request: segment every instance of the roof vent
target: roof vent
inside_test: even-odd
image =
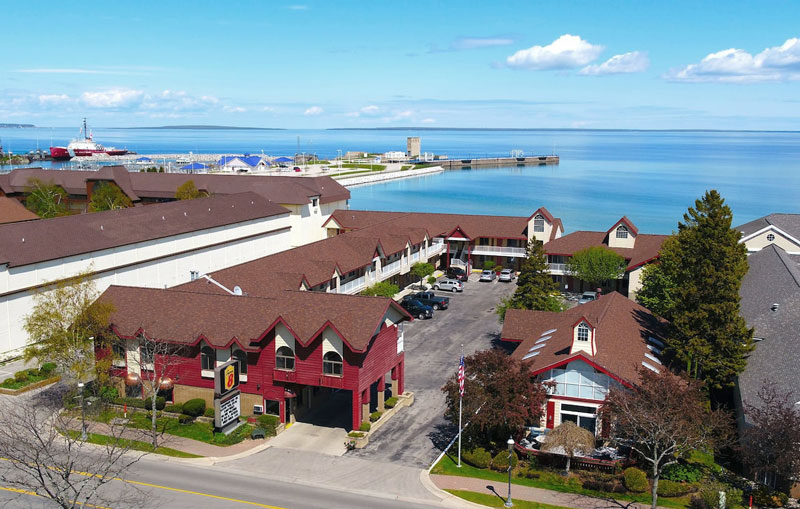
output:
[[[100,230],[104,230],[104,225],[100,225]]]
[[[162,221],[166,220],[165,219],[165,216],[162,215]]]
[[[777,303],[773,303],[771,307],[771,309],[773,312],[777,312],[779,308],[779,304]]]
[[[186,217],[187,216],[187,212],[184,211],[184,216]]]
[[[25,242],[25,238],[23,236],[22,241],[23,244]]]
[[[209,206],[208,211],[209,212],[211,212],[211,208]]]

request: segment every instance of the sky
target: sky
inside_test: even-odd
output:
[[[0,123],[31,123],[40,126],[73,127],[86,115],[94,126],[119,127],[201,124],[285,128],[398,127],[800,130],[800,2],[794,1],[504,1],[263,1],[57,2],[0,0]]]

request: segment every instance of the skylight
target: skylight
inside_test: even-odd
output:
[[[551,329],[547,331],[546,331],[541,334],[541,336],[545,336],[546,335],[551,334],[557,331],[557,329]]]
[[[645,357],[659,364],[662,364],[661,360],[659,359],[655,356],[649,353],[645,353]]]
[[[653,344],[663,349],[665,347],[664,343],[657,339],[653,337],[649,337],[648,340],[649,341]]]
[[[535,351],[535,352],[528,353],[528,354],[524,356],[522,360],[526,360],[533,357],[537,356],[540,352],[539,351]]]
[[[645,367],[656,373],[660,373],[660,372],[657,368],[646,362],[642,361],[641,365],[642,364]]]
[[[535,342],[536,344],[541,343],[551,338],[553,336],[545,336],[540,338]]]
[[[660,355],[662,352],[663,351],[659,348],[653,345],[647,345],[648,349],[658,355]]]
[[[547,345],[545,344],[541,344],[539,345],[535,345],[529,349],[529,352],[534,352],[532,351],[538,350],[545,347]]]

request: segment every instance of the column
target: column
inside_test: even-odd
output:
[[[385,406],[384,404],[385,400],[385,373],[380,376],[377,382],[378,386],[377,387],[377,412],[385,412]]]
[[[398,388],[399,394],[403,394],[405,392],[404,389],[404,360],[398,364]]]
[[[352,430],[358,430],[361,423],[361,400],[360,395],[362,394],[356,390],[351,391],[352,395]]]
[[[391,369],[391,392],[393,397],[399,397],[398,386],[398,366],[396,366]]]
[[[361,422],[369,422],[370,416],[370,387],[367,387],[362,393],[361,402],[362,400],[361,411]]]

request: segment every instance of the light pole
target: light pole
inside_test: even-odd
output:
[[[84,394],[83,396],[84,388],[84,383],[79,381],[78,386],[80,398],[82,428],[81,433],[81,440],[86,441],[87,439],[86,425],[85,421],[85,417]]]
[[[512,437],[509,437],[507,442],[508,448],[508,460],[509,464],[508,469],[508,495],[507,499],[504,504],[505,507],[514,507],[511,498],[511,474],[513,465],[512,460],[513,450],[515,443]]]

